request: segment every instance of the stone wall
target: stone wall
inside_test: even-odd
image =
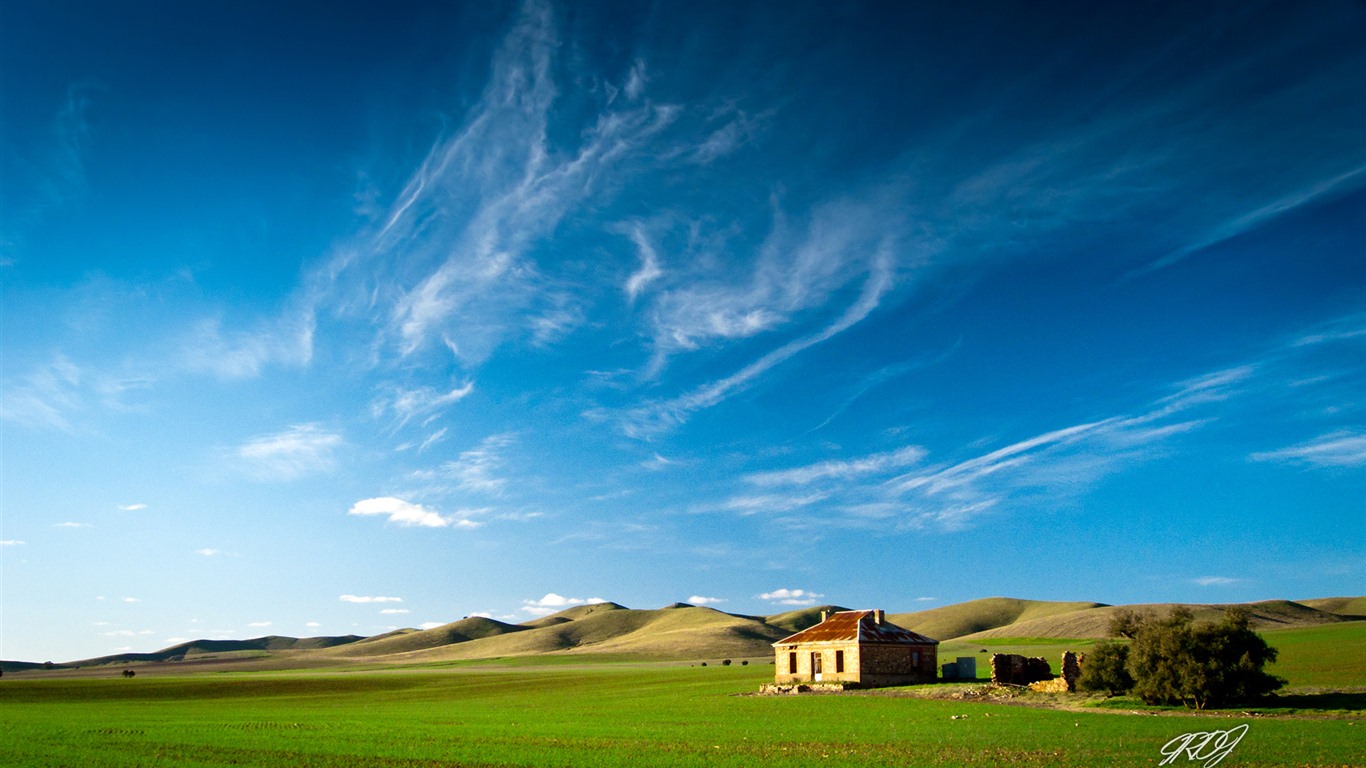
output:
[[[1070,693],[1076,691],[1076,681],[1079,675],[1080,669],[1078,656],[1073,652],[1069,651],[1063,653],[1061,667],[1062,673],[1060,677],[1029,683],[1030,689],[1035,691],[1057,693]]]
[[[993,654],[990,660],[992,682],[998,684],[1024,685],[1052,678],[1052,671],[1046,659],[1039,657],[1026,657],[1015,654]]]

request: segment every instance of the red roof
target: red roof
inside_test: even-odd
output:
[[[871,610],[838,612],[816,625],[778,641],[773,645],[831,642],[852,642],[882,644],[939,644],[936,640],[887,622],[877,623],[876,612]]]

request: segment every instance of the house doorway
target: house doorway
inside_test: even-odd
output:
[[[822,680],[822,654],[818,652],[813,652],[811,655],[811,668],[813,681],[818,682]]]

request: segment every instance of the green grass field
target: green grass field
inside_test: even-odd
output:
[[[484,667],[462,665],[439,670],[374,670],[365,672],[214,674],[183,678],[7,679],[0,681],[0,711],[5,725],[0,764],[14,766],[457,766],[928,765],[1096,766],[1157,764],[1161,745],[1182,733],[1251,724],[1248,733],[1224,766],[1340,766],[1358,764],[1366,751],[1366,720],[1360,717],[1298,718],[1138,716],[1102,711],[1072,711],[873,694],[760,697],[749,694],[772,675],[767,665],[708,667],[587,664],[570,666]]]

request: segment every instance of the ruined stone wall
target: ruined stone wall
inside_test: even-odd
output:
[[[1041,692],[1064,693],[1076,692],[1076,681],[1079,676],[1080,668],[1078,657],[1074,652],[1069,651],[1063,653],[1061,667],[1062,673],[1059,677],[1030,683],[1030,689]]]
[[[1038,681],[1047,680],[1053,677],[1051,669],[1046,659],[1039,657],[1026,657],[1015,654],[993,654],[990,660],[992,682],[998,684],[1025,685]]]

